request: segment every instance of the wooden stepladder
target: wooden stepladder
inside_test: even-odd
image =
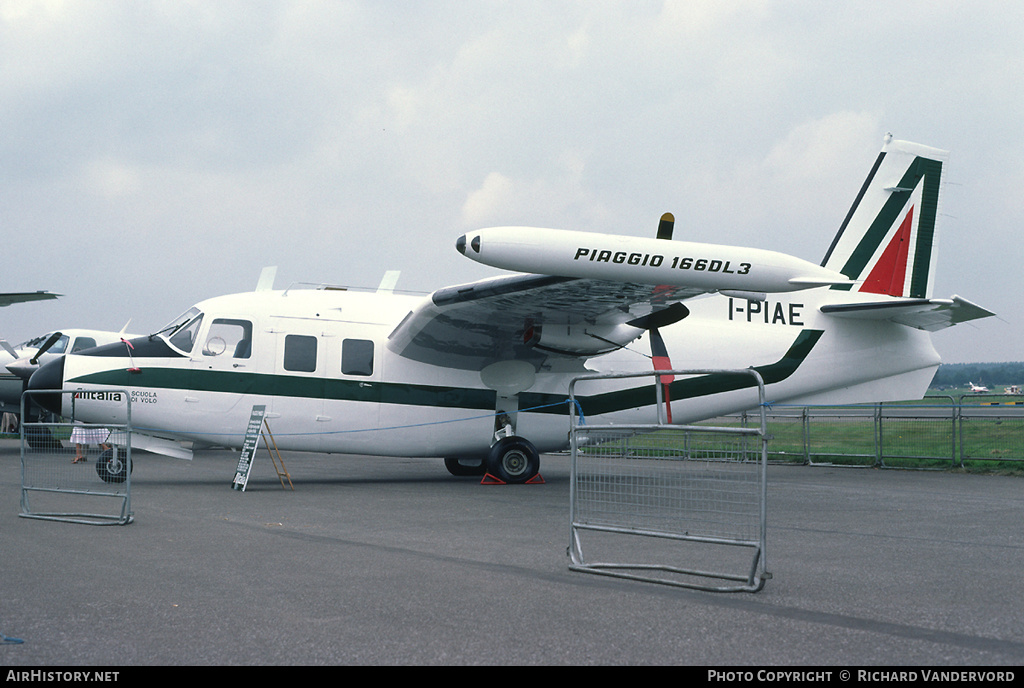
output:
[[[266,431],[266,435],[264,441],[282,487],[285,487],[284,480],[287,479],[288,483],[288,487],[294,491],[294,487],[291,480],[290,475],[287,470],[275,441],[268,422],[265,417],[262,424]],[[266,441],[269,436],[269,442]],[[271,445],[273,449],[271,452]],[[275,454],[277,458],[274,458]]]
[[[283,480],[288,479],[288,486],[294,491],[293,485],[273,436],[266,418],[265,405],[254,405],[251,414],[237,468],[232,484],[232,489],[244,491],[252,468],[252,463],[261,437],[263,439],[282,487],[286,487]]]

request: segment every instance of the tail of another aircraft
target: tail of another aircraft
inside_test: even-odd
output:
[[[936,252],[936,231],[943,168],[948,152],[894,139],[887,134],[883,148],[821,265],[844,274],[857,283],[832,288],[901,297],[927,298],[931,295]]]

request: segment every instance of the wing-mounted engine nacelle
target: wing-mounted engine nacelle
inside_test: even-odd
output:
[[[608,353],[622,348],[643,334],[644,329],[622,323],[604,326],[585,323],[563,324],[550,324],[535,326],[525,343],[539,350],[554,353],[586,357]]]

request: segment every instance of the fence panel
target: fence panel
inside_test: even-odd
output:
[[[956,429],[957,410],[953,397],[933,397],[920,404],[896,403],[879,404],[878,417],[878,449],[879,465],[892,468],[937,469],[951,468],[957,464]]]
[[[21,424],[21,517],[99,525],[124,525],[134,520],[130,509],[131,471],[130,415],[128,395],[122,392],[116,403],[123,403],[129,421],[123,424],[88,424],[71,421],[26,421]],[[33,392],[26,392],[22,402],[22,419],[26,418],[25,407]]]
[[[851,405],[843,407],[807,406],[807,426],[806,447],[807,463],[814,465],[872,466],[878,462],[877,443],[876,406]]]
[[[576,425],[573,418],[570,496],[570,554],[572,570],[716,591],[759,591],[770,576],[765,570],[766,447],[763,416],[757,428],[668,425],[664,422],[650,425]],[[754,375],[763,400],[763,385],[753,371],[738,371]],[[642,375],[588,376],[579,380]],[[674,376],[710,371],[673,371]],[[575,380],[569,391],[574,399]]]
[[[959,398],[959,442],[960,460],[965,466],[977,463],[989,467],[995,462],[1010,462],[1011,467],[1024,460],[1024,398],[1019,395],[973,394]]]

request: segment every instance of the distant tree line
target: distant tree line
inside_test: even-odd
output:
[[[967,363],[941,364],[932,382],[932,388],[955,388],[966,387],[969,382],[989,387],[996,391],[1002,391],[1001,386],[1016,385],[1024,385],[1024,362],[1004,362],[1002,363]]]

